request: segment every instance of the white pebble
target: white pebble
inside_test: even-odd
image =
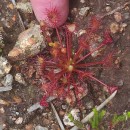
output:
[[[24,118],[20,117],[16,119],[15,123],[18,124],[22,124],[23,120],[23,119]]]
[[[48,128],[40,126],[41,125],[39,125],[35,127],[35,130],[48,130]]]
[[[91,7],[84,7],[80,9],[79,14],[79,15],[84,16],[87,14],[90,8]]]

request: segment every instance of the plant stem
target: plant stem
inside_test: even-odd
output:
[[[56,30],[57,35],[60,45],[62,45],[61,37],[60,36],[59,32],[57,28],[55,28]]]
[[[102,62],[91,62],[93,63],[80,64],[76,65],[76,67],[81,68],[92,66],[96,65],[100,65],[104,63]]]
[[[75,63],[78,63],[82,61],[93,53],[105,45],[106,44],[101,44],[100,46],[94,49],[90,52],[84,56],[79,60]]]
[[[101,84],[106,87],[108,87],[108,85],[107,85],[93,76],[92,75],[88,75],[88,77],[93,78],[91,79],[95,80]]]
[[[79,48],[74,56],[73,61],[75,62],[78,57],[79,59],[79,56],[82,52],[84,50],[82,46],[79,47],[81,48]]]
[[[71,58],[71,54],[72,48],[70,41],[71,34],[70,33],[66,31],[66,43],[67,47],[65,48],[67,48],[68,60]]]

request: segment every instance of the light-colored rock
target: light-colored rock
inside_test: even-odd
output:
[[[26,83],[21,73],[17,73],[15,76],[15,81],[19,82],[21,84],[26,85]]]
[[[40,29],[40,25],[34,25],[34,26],[29,28],[29,29],[26,30],[21,33],[20,34],[16,43],[14,47],[9,53],[8,55],[10,59],[15,60],[21,60],[27,58],[27,57],[35,55],[39,53],[42,49],[46,47],[45,42],[45,40],[42,34]]]
[[[116,12],[114,13],[114,17],[116,21],[117,22],[121,22],[122,20],[122,14],[120,12]]]
[[[80,9],[79,14],[79,15],[83,16],[87,15],[90,8],[91,7],[84,7]]]
[[[94,107],[94,103],[92,99],[87,97],[87,99],[85,99],[85,103],[86,101],[85,106],[87,109],[92,109]]]
[[[14,77],[10,74],[7,74],[4,79],[3,84],[5,87],[10,86],[12,86],[13,78]]]
[[[120,25],[120,32],[125,31],[126,27],[128,26],[127,23],[123,23],[121,24]]]
[[[27,112],[30,113],[38,109],[38,108],[42,108],[40,109],[44,108],[41,106],[39,102],[38,102],[34,104],[27,109]]]
[[[2,106],[0,109],[0,114],[4,114],[5,112],[5,110]]]
[[[35,127],[35,130],[48,130],[48,128],[40,126],[41,125],[39,125]]]
[[[46,126],[50,124],[50,120],[45,118],[43,118],[43,125]]]
[[[59,114],[60,116],[64,116],[65,114],[65,112],[61,110],[60,109]]]
[[[122,86],[124,85],[124,81],[122,79],[117,82],[117,86],[121,87]]]
[[[85,0],[80,0],[81,3],[85,3]]]
[[[18,124],[22,124],[23,120],[23,119],[24,118],[20,117],[16,119],[15,123],[18,125]]]
[[[7,74],[4,78],[3,82],[2,80],[3,87],[0,87],[0,92],[9,91],[12,89],[13,77],[11,74]]]
[[[28,124],[25,126],[25,130],[35,130],[33,128],[33,124]]]
[[[106,8],[105,8],[107,12],[110,12],[111,11],[111,7],[110,6],[106,6]]]
[[[120,28],[118,23],[113,22],[113,23],[110,24],[110,29],[111,33],[115,34],[115,33],[119,32],[119,30]]]
[[[4,76],[9,73],[12,67],[8,61],[7,60],[7,59],[1,56],[0,59],[0,78]]]
[[[27,3],[23,2],[25,3],[21,2],[17,2],[16,7],[16,8],[21,10],[26,13],[32,13],[33,11],[32,12],[32,7],[30,2],[25,2]]]

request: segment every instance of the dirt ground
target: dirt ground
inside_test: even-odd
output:
[[[88,25],[89,17],[92,15],[103,16],[105,15],[107,16],[102,19],[104,28],[105,29],[109,28],[111,23],[115,23],[116,22],[121,25],[123,22],[127,25],[124,30],[113,34],[112,35],[114,43],[107,51],[114,50],[115,58],[114,62],[114,66],[105,68],[98,70],[98,78],[108,84],[118,86],[119,88],[118,92],[116,96],[104,109],[110,114],[107,115],[111,116],[115,113],[117,114],[121,114],[126,111],[130,111],[130,50],[129,52],[130,44],[130,5],[123,8],[118,11],[122,14],[121,22],[117,22],[113,15],[106,15],[108,13],[107,10],[113,10],[125,4],[129,0],[85,0],[87,1],[81,0],[70,0],[70,11],[69,16],[67,21],[70,22],[80,23],[79,29],[85,29]],[[40,100],[42,94],[39,88],[29,83],[25,86],[22,85],[15,81],[13,83],[13,88],[11,91],[0,93],[0,99],[1,99],[8,103],[6,105],[0,104],[0,110],[5,110],[0,115],[0,125],[4,124],[5,126],[4,130],[33,130],[34,127],[40,124],[42,126],[47,127],[51,130],[61,130],[57,122],[54,114],[51,108],[47,108],[43,110],[39,110],[35,111],[30,114],[27,113],[27,108],[35,103]],[[2,55],[8,58],[7,53],[12,49],[16,42],[17,38],[19,34],[23,29],[20,23],[18,16],[18,11],[21,16],[25,27],[28,28],[30,23],[37,22],[33,14],[31,13],[25,13],[12,7],[11,2],[7,0],[0,0],[0,26],[2,29],[3,40],[5,44],[5,46],[3,50]],[[100,104],[108,95],[104,94],[102,95],[94,94],[92,90],[89,96],[84,97],[80,104],[82,104],[79,109],[82,111],[82,114],[86,114],[90,112],[93,108],[87,109],[87,101],[93,103],[92,107]],[[54,104],[62,120],[62,118],[66,111],[71,108],[67,104],[57,100],[54,103]],[[114,130],[130,130],[130,120],[119,124]],[[15,75],[16,73],[16,68],[18,61],[14,62],[9,60],[13,67],[10,74]],[[84,7],[89,7],[90,9],[84,16],[80,16],[79,11]],[[97,87],[101,86],[95,82],[90,85]],[[23,119],[22,123],[15,123],[19,118]],[[109,116],[106,122],[109,122],[110,119]],[[23,0],[17,0],[17,2],[21,2]],[[75,107],[78,108],[78,106]]]

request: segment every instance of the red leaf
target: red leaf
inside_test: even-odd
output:
[[[50,106],[49,105],[47,101],[47,96],[43,96],[40,102],[40,105],[46,107]]]
[[[111,95],[114,91],[118,90],[118,87],[117,86],[109,86],[108,88],[107,86],[107,90]]]

